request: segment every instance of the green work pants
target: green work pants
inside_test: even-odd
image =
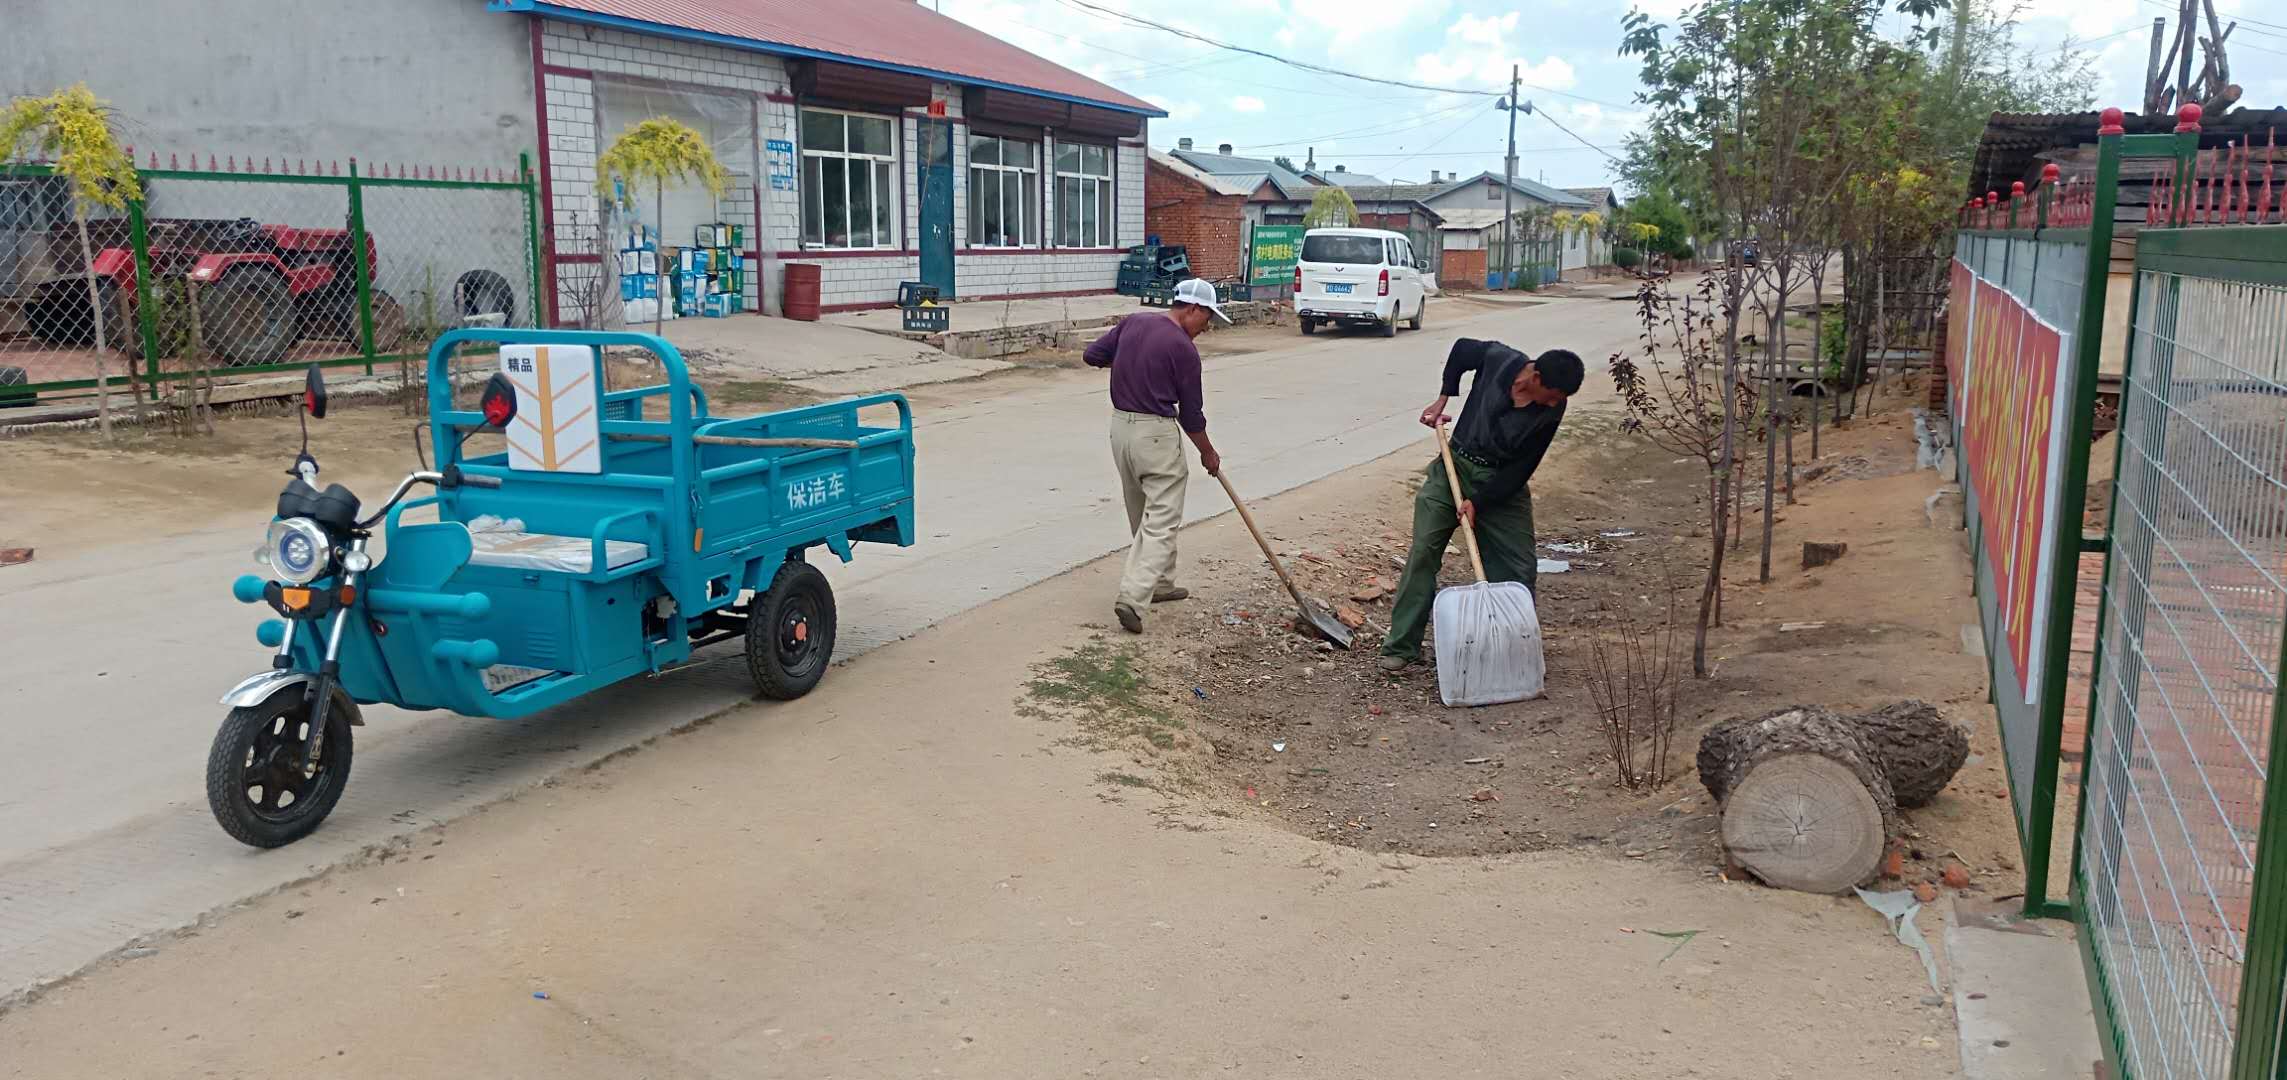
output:
[[[1440,566],[1459,522],[1456,505],[1441,460],[1431,460],[1415,500],[1411,549],[1393,600],[1390,628],[1381,649],[1382,654],[1414,661],[1420,658],[1422,639],[1431,619]],[[1488,580],[1521,582],[1530,589],[1536,589],[1537,555],[1529,485],[1508,501],[1476,509],[1475,532]],[[1488,481],[1494,471],[1457,456],[1453,461],[1465,496]]]

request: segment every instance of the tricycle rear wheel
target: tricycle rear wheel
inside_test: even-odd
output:
[[[755,597],[750,606],[745,634],[746,655],[750,672],[762,696],[776,700],[791,700],[807,694],[820,680],[831,661],[836,633],[836,609],[831,589],[823,573],[805,562],[789,561],[780,566],[769,589]]]
[[[310,705],[303,685],[283,689],[257,705],[232,708],[213,741],[206,773],[207,797],[216,820],[231,837],[256,848],[275,848],[295,841],[315,830],[337,804],[345,788],[352,761],[352,727],[357,715],[356,706],[339,694],[327,711],[327,733],[315,776],[303,776],[302,763],[308,739]]]

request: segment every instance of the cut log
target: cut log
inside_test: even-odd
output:
[[[1732,859],[1772,886],[1834,894],[1874,878],[1888,839],[1897,828],[1895,799],[1879,758],[1860,725],[1822,708],[1798,706],[1718,724],[1702,738],[1697,760],[1702,782],[1722,806],[1722,840]]]
[[[1966,761],[1969,752],[1968,733],[1942,716],[1934,705],[1920,700],[1907,700],[1848,718],[1857,724],[1877,755],[1899,808],[1913,808],[1928,805],[1944,788]]]

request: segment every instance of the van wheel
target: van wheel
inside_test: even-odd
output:
[[[1426,312],[1426,299],[1425,297],[1420,306],[1408,321],[1408,329],[1415,331],[1423,329]]]
[[[1317,322],[1310,318],[1304,317],[1299,319],[1300,330],[1302,335],[1307,336],[1313,335],[1317,328]]]
[[[809,692],[821,679],[831,661],[836,635],[836,612],[833,594],[822,572],[805,562],[789,561],[781,565],[768,589],[752,599],[745,634],[745,650],[750,673],[763,697],[778,700],[793,700]]]
[[[1380,336],[1387,338],[1394,338],[1397,333],[1400,317],[1402,313],[1402,303],[1394,303],[1391,316],[1380,325]]]

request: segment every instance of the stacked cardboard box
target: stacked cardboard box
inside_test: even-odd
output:
[[[745,227],[724,223],[698,225],[694,237],[694,247],[677,251],[676,280],[676,301],[681,312],[706,317],[720,317],[742,311],[746,281],[746,268],[743,253]]]
[[[645,225],[632,223],[620,236],[619,277],[623,319],[630,324],[650,322],[656,317],[673,318],[676,314],[672,309],[662,311],[662,270],[656,234]]]

